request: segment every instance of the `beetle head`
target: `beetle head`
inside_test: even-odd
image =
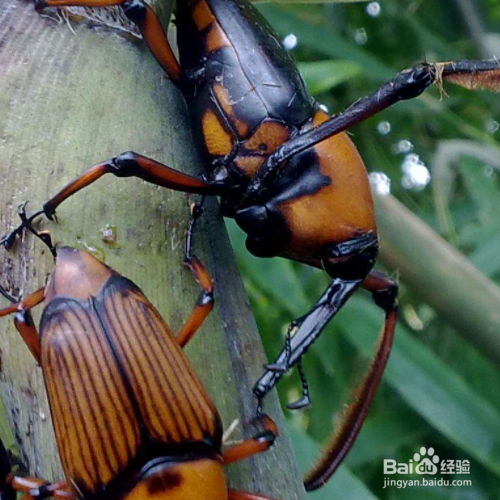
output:
[[[45,299],[47,304],[57,296],[64,296],[82,300],[86,300],[92,296],[97,296],[99,292],[108,279],[115,273],[104,264],[89,254],[80,250],[68,247],[59,247],[56,260],[56,267],[46,288]]]

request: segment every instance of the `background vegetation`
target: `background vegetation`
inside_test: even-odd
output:
[[[442,248],[453,253],[432,231],[429,240],[414,235],[415,219],[390,221],[388,216],[406,213],[388,197],[378,204],[381,235],[391,240],[382,241],[383,251],[378,268],[397,276],[400,269],[400,319],[395,346],[384,381],[368,420],[345,465],[326,488],[310,495],[316,499],[422,499],[495,499],[500,497],[500,410],[499,329],[490,327],[497,322],[498,308],[485,303],[499,291],[488,279],[500,283],[500,223],[499,142],[500,100],[497,94],[473,93],[447,85],[448,99],[441,100],[437,88],[414,102],[402,103],[350,131],[370,172],[383,172],[391,179],[391,192],[426,225],[458,249],[482,274],[471,268],[454,253],[425,260],[427,252]],[[374,89],[398,71],[422,61],[500,56],[500,8],[496,0],[441,0],[388,0],[378,3],[312,5],[258,4],[262,11],[283,38],[293,32],[299,42],[293,52],[316,99],[335,113]],[[328,438],[367,363],[383,318],[366,293],[358,293],[325,331],[305,359],[305,368],[312,392],[313,406],[309,411],[288,414],[299,457],[306,466]],[[328,283],[326,275],[286,261],[253,259],[245,250],[243,235],[230,223],[230,232],[270,359],[280,351],[287,323],[307,311]],[[407,463],[422,446],[434,448],[441,459],[471,460],[471,475],[441,476],[447,479],[472,479],[472,487],[383,489],[383,458],[390,458]],[[429,185],[412,186],[402,170],[406,160],[429,168],[432,178]],[[279,384],[282,403],[298,397],[300,385],[295,374]],[[472,316],[485,320],[478,329],[470,325]],[[485,287],[481,293],[475,286],[479,280]],[[433,279],[437,282],[429,289],[424,283]],[[455,312],[447,308],[450,301],[456,304]],[[449,266],[447,274],[435,274]]]
[[[391,179],[391,193],[416,215],[414,219],[390,196],[378,200],[378,219],[383,248],[378,267],[401,279],[401,316],[393,354],[369,419],[346,463],[327,486],[310,497],[316,499],[429,499],[498,499],[500,487],[499,303],[500,258],[499,143],[500,100],[497,95],[470,92],[448,86],[449,98],[441,101],[436,89],[415,101],[401,104],[351,130],[370,172],[383,172]],[[499,56],[500,7],[497,0],[386,0],[376,3],[294,5],[282,2],[258,5],[283,38],[293,32],[298,40],[294,53],[316,98],[334,113],[369,92],[403,68],[422,61]],[[352,299],[310,351],[304,362],[312,392],[313,406],[308,412],[288,413],[290,427],[303,468],[310,464],[338,421],[371,356],[383,316],[367,296],[361,292]],[[185,153],[172,154],[175,141],[155,123],[162,146],[155,150],[148,135],[133,122],[131,137],[120,135],[124,120],[123,103],[102,105],[102,109],[120,109],[120,126],[110,127],[108,115],[99,112],[100,100],[84,99],[87,78],[103,86],[118,58],[111,52],[98,64],[100,71],[75,69],[71,80],[79,91],[69,99],[61,98],[61,89],[31,99],[39,112],[15,115],[30,123],[32,118],[48,136],[53,130],[43,128],[45,116],[65,117],[80,142],[82,135],[74,109],[106,121],[105,135],[94,125],[94,134],[109,141],[102,148],[90,133],[88,150],[72,156],[60,152],[69,178],[86,166],[130,147],[151,154],[170,151],[162,160],[181,165]],[[244,238],[234,225],[228,225],[270,359],[279,352],[288,323],[309,309],[328,283],[325,274],[286,261],[253,259],[244,248]],[[471,473],[455,479],[472,479],[472,488],[383,489],[383,458],[408,462],[422,446],[434,448],[441,459],[471,460]],[[159,95],[166,94],[160,78],[151,73],[156,92],[151,108],[140,106],[166,126],[174,126],[170,101],[158,104]],[[415,190],[401,168],[410,164],[424,177],[429,168],[432,182]],[[54,151],[37,139],[37,148],[30,149],[36,166],[49,164]],[[279,385],[283,403],[298,396],[299,386],[295,374]],[[134,77],[126,89],[119,69],[114,72],[121,78],[119,94],[112,85],[110,96],[150,94],[132,89],[143,81]],[[178,212],[165,214],[164,219],[179,225],[178,234],[182,235],[188,203],[183,199]],[[43,58],[33,75],[46,70],[45,85],[57,82]],[[85,44],[79,53],[93,61],[107,51],[89,50]],[[196,370],[203,368],[203,356],[214,358],[207,347],[195,358]],[[114,206],[106,215],[113,219],[115,200],[103,187],[100,195]],[[68,230],[72,220],[69,207],[58,231]],[[129,207],[129,193],[116,184],[124,206]],[[31,32],[27,51],[33,57],[32,43],[40,39]],[[205,365],[206,379],[221,373]],[[29,186],[18,200],[30,198],[34,186]],[[126,75],[150,75],[149,67]],[[162,269],[157,293],[166,288]],[[25,434],[33,441],[37,434],[30,426]],[[88,231],[89,245],[101,237]],[[19,78],[37,90],[36,80]],[[134,260],[130,272],[143,272]],[[169,192],[167,206],[169,211],[175,196]],[[16,157],[19,147],[14,137],[11,141]],[[50,261],[37,277],[40,282]],[[140,61],[149,61],[134,49]],[[17,54],[12,61],[25,64]],[[181,267],[176,260],[172,273]],[[142,256],[141,238],[136,238]],[[155,254],[164,256],[163,246]],[[25,154],[15,161],[26,162]],[[76,238],[57,238],[67,242]]]

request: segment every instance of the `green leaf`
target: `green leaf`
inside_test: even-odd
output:
[[[500,254],[499,250],[500,246],[500,233],[494,234],[490,234],[489,241],[486,242],[473,253],[470,257],[473,264],[482,272],[491,277],[499,273],[500,273]]]
[[[312,94],[318,94],[329,90],[361,74],[362,70],[359,65],[350,61],[334,60],[306,62],[299,63],[299,68],[305,79],[309,89]]]
[[[258,8],[282,36],[292,32],[297,36],[299,44],[317,51],[329,57],[345,60],[348,53],[350,60],[358,64],[363,70],[364,76],[373,81],[384,81],[392,78],[396,72],[390,67],[355,44],[347,40],[335,30],[322,25],[312,26],[299,18],[297,14],[281,7],[266,4]]]
[[[341,466],[327,484],[318,490],[309,494],[310,498],[314,500],[330,500],[337,498],[344,500],[377,500],[378,497],[371,492],[347,467]],[[289,433],[292,439],[299,465],[303,470],[307,470],[315,461],[320,454],[320,448],[313,440],[302,433],[289,426]]]
[[[278,258],[270,259],[260,259],[253,256],[246,250],[244,241],[241,232],[234,221],[226,219],[226,226],[228,230],[234,250],[238,257],[238,261],[239,265],[249,272],[252,281],[262,290],[269,295],[283,308],[293,314],[300,309],[304,313],[314,304],[305,296],[303,285],[294,271],[293,265],[290,261]],[[282,292],[286,289],[286,293]]]
[[[346,465],[352,468],[372,464],[379,465],[383,463],[383,459],[394,456],[395,452],[403,446],[415,442],[425,434],[427,426],[424,422],[411,411],[405,407],[398,409],[398,419],[394,421],[394,414],[391,412],[380,413],[373,417],[366,420],[353,448],[346,458]]]
[[[487,401],[482,398],[454,371],[447,366],[427,347],[413,338],[403,326],[398,326],[392,354],[384,378],[412,408],[453,443],[475,458],[493,473],[500,477],[500,413]],[[374,325],[380,322],[381,315],[375,306],[355,296],[345,307],[342,313],[342,323],[346,334],[365,355],[371,358],[373,354]]]

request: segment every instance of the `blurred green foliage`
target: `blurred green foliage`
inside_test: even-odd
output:
[[[310,496],[316,499],[422,499],[500,499],[500,369],[491,359],[440,317],[440,310],[430,308],[425,297],[407,286],[401,276],[400,317],[395,345],[384,380],[361,434],[345,464],[326,487]],[[500,284],[500,220],[499,143],[500,99],[498,94],[472,93],[451,85],[446,87],[449,98],[442,100],[437,88],[413,102],[401,103],[350,131],[370,171],[384,172],[391,180],[391,193],[463,253],[487,276]],[[259,8],[283,37],[293,32],[299,41],[293,52],[314,94],[333,114],[371,91],[400,70],[420,62],[482,57],[499,55],[500,6],[497,0],[384,0],[378,16],[369,16],[366,4],[293,5],[259,4]],[[311,463],[337,423],[372,354],[383,316],[366,293],[359,292],[333,321],[303,360],[312,394],[313,408],[304,412],[286,412],[304,470]],[[280,259],[266,260],[253,258],[244,248],[244,236],[232,223],[228,224],[270,360],[282,349],[287,324],[308,310],[329,282],[323,273]],[[383,458],[390,458],[407,463],[421,447],[433,447],[441,459],[471,460],[471,474],[436,476],[448,479],[471,479],[472,487],[384,488]],[[403,187],[402,162],[408,153],[415,154],[431,171],[432,183],[419,191]],[[296,373],[279,383],[280,398],[284,404],[300,395],[300,385]],[[394,271],[388,258],[377,267],[390,273]],[[467,282],[463,282],[463,294],[467,297]],[[397,479],[418,479],[418,474]]]

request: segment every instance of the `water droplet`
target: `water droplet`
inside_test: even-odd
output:
[[[412,329],[416,331],[422,331],[424,328],[424,324],[417,311],[412,304],[410,304],[405,306],[403,310],[404,316],[406,320],[409,324]]]
[[[391,185],[391,181],[389,177],[385,173],[381,172],[372,172],[369,176],[370,182],[376,193],[383,196],[390,194]]]
[[[429,170],[417,154],[412,153],[406,155],[401,166],[403,174],[402,181],[402,186],[406,189],[416,191],[421,191],[428,185],[431,179],[431,174]]]
[[[291,33],[290,32],[283,40],[283,44],[286,49],[290,51],[296,48],[296,47],[298,43],[298,39],[295,34]]]
[[[115,245],[117,241],[117,228],[108,224],[101,230],[102,238],[102,240],[107,244],[111,246]]]
[[[488,133],[492,134],[496,133],[499,130],[500,126],[499,122],[493,119],[489,119],[491,120],[487,120],[485,124],[485,129]]]
[[[386,121],[380,121],[377,126],[377,130],[379,134],[384,136],[389,134],[391,131],[391,126],[390,122]]]
[[[83,245],[88,252],[102,262],[106,261],[105,260],[105,254],[104,249],[95,247],[86,243],[87,242],[82,242]]]
[[[495,172],[492,166],[490,165],[484,165],[483,169],[483,173],[485,177],[493,177],[493,176]]]
[[[355,43],[358,45],[365,45],[367,42],[368,37],[367,36],[366,30],[363,28],[359,28],[355,30],[353,35]]]
[[[405,139],[398,141],[393,147],[393,152],[396,154],[405,154],[409,153],[414,150],[413,149],[413,145],[410,140]]]
[[[367,5],[366,10],[367,14],[372,17],[376,17],[380,15],[381,11],[381,6],[379,2],[371,2]]]

